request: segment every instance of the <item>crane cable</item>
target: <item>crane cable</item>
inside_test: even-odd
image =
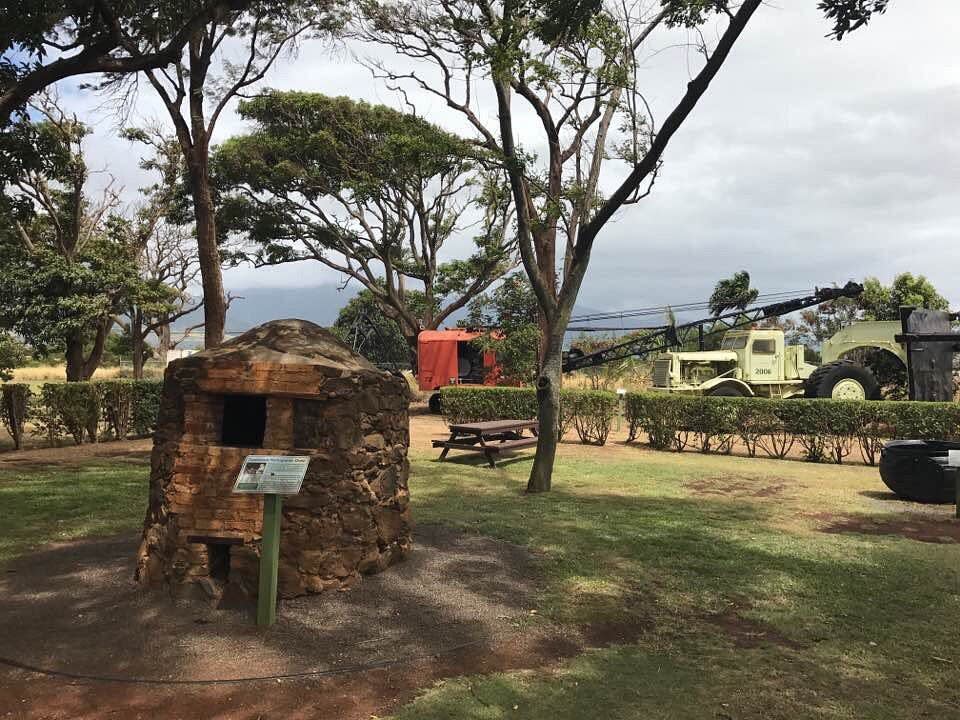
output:
[[[647,307],[627,310],[585,314],[571,317],[569,322],[587,322],[664,314],[671,312],[675,313],[709,309],[709,301],[702,301],[679,304]],[[760,294],[752,304],[775,302],[786,298],[801,297],[811,294],[812,290],[800,290],[798,291],[785,291]]]

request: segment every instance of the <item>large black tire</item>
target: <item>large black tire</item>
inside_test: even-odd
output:
[[[715,388],[708,392],[707,395],[711,397],[746,397],[745,393],[740,389],[732,385],[722,385]]]
[[[888,488],[904,499],[925,503],[953,503],[956,497],[956,469],[947,466],[948,451],[960,449],[960,443],[933,440],[927,441],[908,440],[888,442],[883,449],[879,465],[881,478]]]
[[[869,369],[850,360],[839,360],[818,367],[805,382],[805,397],[810,398],[833,398],[844,389],[855,389],[857,384],[862,388],[864,399],[873,400],[880,400],[880,384]],[[842,394],[837,399],[845,399]]]
[[[431,395],[428,403],[430,412],[434,414],[442,414],[441,397],[439,392]]]

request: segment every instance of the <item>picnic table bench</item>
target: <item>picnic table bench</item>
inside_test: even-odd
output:
[[[491,468],[496,467],[495,456],[505,451],[536,445],[538,438],[538,421],[532,420],[509,419],[503,420],[469,423],[449,424],[450,436],[447,440],[432,440],[433,447],[443,447],[439,460],[443,461],[451,449],[479,452],[484,452]],[[532,435],[523,435],[528,429]]]

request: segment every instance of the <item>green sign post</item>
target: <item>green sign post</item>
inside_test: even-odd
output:
[[[246,457],[232,492],[246,494],[262,494],[264,499],[258,591],[257,614],[257,625],[268,626],[276,622],[276,605],[281,524],[282,520],[282,495],[299,493],[310,459],[306,456],[274,456],[252,455]]]
[[[282,496],[277,494],[264,494],[263,520],[257,608],[257,626],[272,625],[276,619],[276,600],[278,584],[278,572],[280,529],[282,514]]]

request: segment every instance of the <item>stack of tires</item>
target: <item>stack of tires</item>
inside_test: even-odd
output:
[[[960,442],[953,442],[933,440],[899,440],[888,442],[883,448],[879,466],[881,478],[888,488],[903,499],[926,503],[952,503],[956,501],[957,468],[947,465],[949,450],[960,450]]]

